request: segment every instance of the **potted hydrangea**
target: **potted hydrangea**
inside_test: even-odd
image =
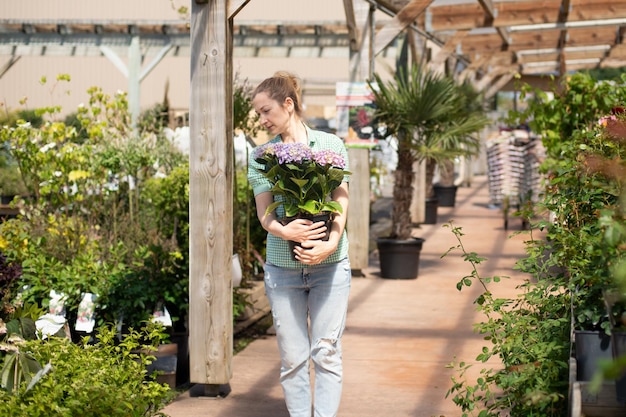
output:
[[[340,204],[330,200],[330,195],[342,182],[345,175],[349,175],[343,156],[335,152],[328,150],[313,151],[310,147],[302,143],[282,143],[270,142],[255,149],[253,157],[261,166],[260,171],[270,182],[272,186],[271,191],[275,197],[275,201],[267,208],[266,212],[270,213],[280,206],[284,209],[285,217],[280,220],[285,223],[298,218],[306,218],[315,221],[325,221],[329,230],[335,214],[343,212]]]

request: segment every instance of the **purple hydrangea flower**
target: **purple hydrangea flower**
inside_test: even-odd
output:
[[[284,144],[276,144],[275,153],[278,159],[279,164],[296,163],[301,163],[304,161],[312,159],[312,152],[310,148],[305,144],[301,143],[292,143]]]
[[[321,150],[313,153],[313,160],[317,163],[323,166],[325,165],[329,165],[333,167],[342,169],[345,168],[345,161],[342,155],[339,154],[330,150]]]
[[[256,147],[254,151],[254,159],[259,159],[264,157],[267,155],[275,155],[275,149],[276,143],[266,143],[266,144]]]

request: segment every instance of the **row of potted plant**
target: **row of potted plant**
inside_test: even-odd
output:
[[[187,156],[163,134],[167,121],[167,109],[160,105],[144,113],[136,126],[132,124],[125,94],[108,95],[98,88],[92,88],[89,103],[62,122],[57,120],[59,108],[40,109],[36,114],[45,120],[40,124],[24,119],[25,115],[8,118],[0,131],[1,158],[7,162],[3,166],[18,173],[27,192],[11,203],[19,212],[18,216],[0,221],[0,253],[8,266],[20,269],[15,279],[3,283],[0,323],[19,323],[24,310],[17,305],[36,306],[44,313],[50,311],[56,295],[63,301],[60,311],[64,316],[73,341],[82,345],[82,335],[95,344],[101,328],[114,326],[120,344],[125,336],[156,320],[169,324],[165,340],[184,339],[188,303],[188,236],[189,172]],[[255,209],[250,204],[250,192],[243,169],[238,169],[234,208],[234,251],[240,255],[244,279],[251,280],[254,269],[253,247],[262,253],[263,239],[251,219],[255,219]],[[76,323],[85,319],[86,310],[79,305],[87,294],[94,303],[88,317],[93,320],[93,331],[77,330]],[[235,297],[234,315],[244,310],[247,302],[245,296]],[[249,112],[244,110],[237,127],[247,127],[252,119]],[[241,86],[235,89],[240,101],[234,104],[245,105],[247,90]],[[0,337],[4,343],[17,331],[11,324]],[[0,351],[0,362],[6,366],[4,350]]]
[[[476,302],[485,319],[475,327],[489,342],[475,360],[483,366],[477,378],[469,378],[467,370],[472,366],[466,360],[450,364],[457,371],[448,394],[467,416],[473,409],[485,416],[496,416],[505,413],[512,416],[566,416],[571,407],[570,358],[580,363],[584,350],[576,332],[594,332],[597,343],[615,336],[625,330],[620,320],[624,316],[623,302],[626,298],[626,284],[623,259],[626,240],[624,214],[624,169],[626,122],[621,106],[626,102],[626,78],[612,81],[598,81],[588,74],[578,73],[561,79],[549,93],[523,85],[522,97],[527,105],[526,110],[510,113],[510,124],[528,123],[532,130],[540,135],[546,150],[546,158],[541,167],[545,180],[540,202],[529,210],[517,213],[526,217],[532,225],[527,242],[527,257],[518,261],[516,268],[529,274],[529,280],[520,287],[520,296],[512,299],[494,298],[489,286],[500,277],[480,277],[476,266],[486,260],[463,250],[461,230],[452,227],[465,258],[473,266],[472,273],[460,280],[458,289],[478,283],[484,287]],[[610,354],[604,368],[598,365],[585,378],[595,380],[596,395],[602,380],[619,380],[626,370],[624,356]],[[606,294],[611,294],[617,302],[608,311]],[[615,398],[619,399],[618,385],[613,385]],[[499,359],[496,366],[487,364],[495,358]]]

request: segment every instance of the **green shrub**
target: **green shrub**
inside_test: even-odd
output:
[[[554,98],[544,92],[523,87],[523,97],[533,97],[526,110],[512,114],[511,126],[528,122],[532,130],[541,136],[547,154],[540,171],[545,174],[543,198],[533,210],[547,215],[532,226],[526,248],[527,256],[516,264],[516,269],[529,274],[529,281],[518,288],[523,292],[515,299],[495,299],[486,285],[492,279],[479,277],[476,266],[484,260],[473,253],[466,253],[459,237],[463,235],[459,228],[453,228],[463,257],[473,265],[472,273],[458,281],[458,290],[479,282],[484,290],[475,302],[484,319],[474,327],[489,343],[475,360],[486,365],[476,379],[469,381],[467,371],[471,366],[463,361],[449,365],[457,371],[448,394],[463,411],[463,416],[495,417],[503,413],[515,417],[561,417],[567,414],[569,371],[569,362],[572,346],[571,333],[576,329],[610,331],[611,323],[604,303],[604,291],[615,289],[623,264],[626,235],[620,203],[626,193],[620,188],[626,171],[620,165],[626,158],[626,148],[623,140],[609,140],[605,131],[606,119],[624,118],[616,115],[626,102],[626,76],[620,82],[598,82],[587,74],[579,73],[566,78],[554,91]],[[492,358],[500,359],[496,366],[486,364]],[[532,238],[536,229],[541,231],[541,238]]]
[[[164,407],[166,401],[171,394],[167,385],[155,383],[147,373],[146,367],[155,357],[141,353],[141,349],[153,349],[161,338],[159,327],[151,326],[128,334],[120,343],[116,343],[115,329],[103,327],[99,329],[96,344],[88,344],[85,338],[81,344],[73,343],[65,338],[52,337],[45,340],[35,340],[26,342],[19,348],[41,364],[49,364],[32,381],[30,386],[23,382],[14,394],[0,389],[0,415],[19,417],[79,416],[83,417],[96,416],[120,417],[161,415],[158,411]]]

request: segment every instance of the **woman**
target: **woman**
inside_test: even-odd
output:
[[[348,244],[345,228],[348,205],[348,178],[333,192],[331,198],[342,206],[343,211],[335,216],[327,241],[318,240],[326,234],[325,223],[299,219],[284,225],[278,220],[285,214],[282,205],[267,215],[265,210],[274,200],[269,182],[261,173],[259,163],[250,158],[249,180],[254,191],[258,217],[263,228],[268,232],[265,271],[265,289],[270,302],[281,360],[280,380],[285,397],[285,401],[291,417],[311,417],[311,406],[315,417],[336,417],[340,401],[342,385],[342,363],[341,340],[345,324],[351,277],[351,271],[348,256]],[[313,150],[330,149],[344,156],[347,170],[347,152],[340,138],[331,134],[311,129],[303,123],[299,80],[290,73],[280,72],[258,84],[253,93],[253,105],[262,126],[275,136],[272,141],[285,143],[300,142],[309,145]],[[309,360],[313,360],[315,375],[315,396],[311,391]],[[294,248],[295,260],[291,257],[288,240],[301,243]]]

